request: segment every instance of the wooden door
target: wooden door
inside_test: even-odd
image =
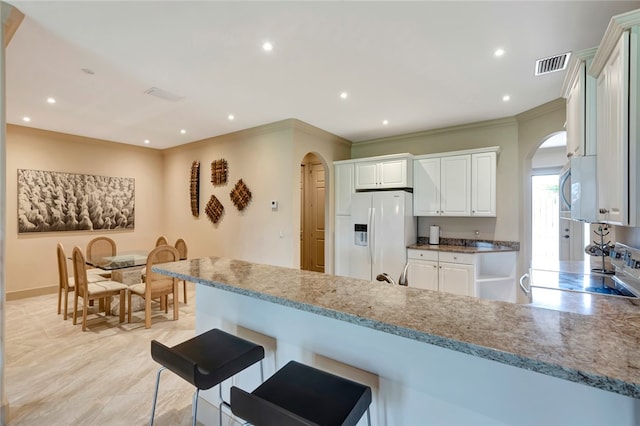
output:
[[[324,166],[318,161],[311,161],[303,164],[301,168],[302,174],[301,181],[302,179],[301,198],[302,202],[301,211],[301,268],[305,270],[324,272],[325,266],[325,259],[324,257],[325,247],[325,173]]]

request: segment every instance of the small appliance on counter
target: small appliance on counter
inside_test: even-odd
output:
[[[439,243],[440,234],[440,230],[439,226],[435,225],[431,225],[429,231],[429,244],[434,245],[438,245]]]

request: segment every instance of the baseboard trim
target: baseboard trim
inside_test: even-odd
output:
[[[5,297],[5,301],[17,300],[27,298],[51,294],[55,294],[57,292],[58,286],[49,286],[30,289],[25,290],[21,290],[10,292],[6,292]]]

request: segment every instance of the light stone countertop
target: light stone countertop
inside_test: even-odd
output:
[[[582,312],[543,308],[481,299],[324,274],[223,258],[211,257],[157,265],[152,269],[159,273],[328,317],[487,359],[640,399],[640,309],[627,299],[594,295],[573,303],[593,303],[593,309]]]

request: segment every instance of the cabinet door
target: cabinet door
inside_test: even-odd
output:
[[[474,291],[474,269],[473,265],[443,262],[439,262],[439,291],[460,295],[475,296]]]
[[[496,152],[485,153],[473,154],[471,168],[472,172],[471,187],[471,215],[483,217],[496,217]]]
[[[379,181],[379,188],[402,188],[407,187],[407,159],[400,159],[398,160],[392,160],[380,162],[378,165]]]
[[[440,205],[441,215],[446,216],[471,216],[471,211],[470,205],[471,203],[470,189],[471,155],[458,155],[458,156],[441,157],[441,194]]]
[[[334,165],[335,185],[335,215],[350,215],[351,209],[351,195],[355,192],[354,181],[354,164],[351,163],[341,164]]]
[[[438,262],[434,261],[408,260],[408,271],[407,276],[408,282],[408,286],[418,288],[438,291]]]
[[[378,183],[377,162],[362,162],[360,163],[355,163],[355,189],[375,189]]]
[[[584,155],[585,133],[586,76],[586,65],[582,61],[572,85],[566,103],[566,147],[567,157],[578,156]]]
[[[425,158],[414,160],[414,216],[435,216],[440,215],[440,176],[441,166],[440,158]]]
[[[628,154],[628,69],[629,33],[625,31],[598,78],[597,87],[597,168],[598,190],[599,220],[613,224],[628,225],[628,166],[627,162]]]

